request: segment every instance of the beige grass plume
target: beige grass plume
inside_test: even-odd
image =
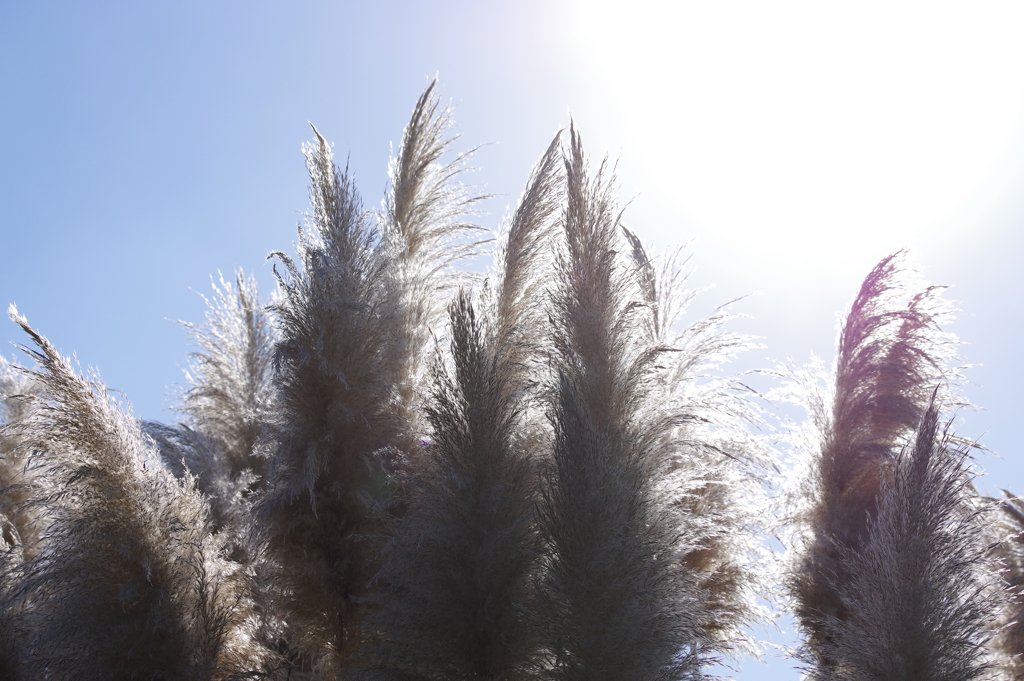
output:
[[[539,641],[526,615],[540,548],[535,522],[536,462],[543,439],[536,437],[537,424],[529,422],[532,388],[525,362],[537,321],[535,302],[546,270],[538,265],[562,191],[557,137],[536,167],[512,219],[501,251],[496,286],[481,315],[469,294],[461,291],[450,307],[450,352],[437,354],[426,412],[432,428],[422,469],[404,480],[406,510],[385,553],[387,559],[377,579],[387,588],[380,596],[380,610],[368,624],[379,637],[370,650],[374,665],[364,671],[366,678],[389,678],[412,674],[425,679],[523,679],[536,667]]]
[[[807,540],[790,582],[799,621],[807,636],[803,654],[816,678],[975,678],[984,671],[978,660],[979,628],[990,605],[984,598],[973,600],[986,583],[984,563],[976,570],[968,563],[978,558],[978,520],[970,515],[964,503],[965,457],[936,428],[940,401],[947,400],[953,339],[938,328],[949,309],[938,299],[938,288],[909,283],[903,271],[903,252],[884,258],[865,279],[840,334],[832,409],[819,408],[820,448],[808,488]]]
[[[207,305],[206,323],[201,325],[184,323],[197,350],[190,355],[190,365],[186,373],[189,386],[180,397],[177,409],[185,416],[183,423],[173,426],[150,422],[144,423],[144,430],[160,444],[162,457],[170,469],[180,476],[187,471],[195,476],[197,486],[210,501],[213,529],[229,527],[238,532],[251,494],[261,488],[268,461],[257,449],[257,443],[265,433],[273,399],[273,351],[276,334],[267,310],[261,303],[256,281],[239,270],[233,282],[213,283],[213,297],[204,299]]]
[[[572,130],[565,154],[567,201],[561,220],[565,247],[557,260],[557,288],[551,308],[555,349],[552,362],[557,376],[550,397],[550,416],[554,429],[553,461],[542,490],[541,527],[549,552],[540,585],[542,596],[538,612],[543,628],[547,660],[541,676],[554,679],[672,679],[700,677],[703,667],[725,645],[713,630],[723,615],[704,582],[716,568],[703,572],[690,567],[687,556],[709,548],[711,517],[694,516],[695,504],[682,502],[689,493],[695,498],[705,494],[708,486],[692,479],[693,467],[680,473],[679,453],[700,438],[692,431],[689,445],[679,431],[696,415],[670,394],[671,365],[682,372],[676,378],[691,378],[686,361],[674,362],[672,348],[664,344],[664,317],[659,310],[658,280],[640,244],[621,228],[611,169],[605,163],[591,176],[577,131]]]
[[[25,678],[84,679],[134,678],[219,679],[259,669],[263,653],[248,637],[250,623],[243,581],[233,566],[219,558],[219,547],[207,529],[206,506],[190,481],[178,482],[161,464],[154,450],[149,449],[136,421],[113,403],[100,383],[83,379],[46,339],[33,330],[11,306],[11,316],[29,335],[39,350],[24,349],[40,366],[30,375],[40,388],[35,404],[21,431],[39,471],[31,482],[31,504],[45,507],[50,521],[45,533],[45,549],[17,570],[17,581],[5,601],[18,612],[15,622],[20,634],[19,671]]]
[[[366,537],[382,534],[381,516],[392,492],[391,471],[405,464],[409,452],[415,452],[425,429],[418,410],[431,329],[443,323],[446,286],[457,283],[448,266],[471,248],[460,240],[469,229],[463,218],[472,202],[456,179],[462,165],[461,158],[446,165],[438,162],[451,140],[445,140],[450,114],[439,106],[432,83],[418,100],[391,171],[391,190],[377,222],[363,208],[351,177],[333,163],[330,146],[316,130],[316,142],[305,147],[310,186],[311,209],[299,234],[298,261],[276,253],[288,272],[280,280],[284,298],[276,308],[281,336],[277,351],[278,410],[277,447],[271,462],[268,490],[257,509],[269,558],[279,566],[282,616],[290,623],[289,645],[302,652],[327,676],[337,674],[360,644],[357,632],[365,610],[361,596],[378,567],[377,548]]]

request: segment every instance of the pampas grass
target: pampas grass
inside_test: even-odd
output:
[[[1014,680],[1024,679],[1024,504],[1018,497],[1003,489],[1006,498],[998,501],[985,498],[985,502],[995,505],[998,510],[994,515],[989,534],[994,546],[994,557],[999,566],[1007,597],[1000,617],[996,624],[996,632],[993,643],[1005,674]]]
[[[311,211],[298,237],[299,264],[283,254],[276,254],[288,273],[279,279],[284,298],[276,308],[282,338],[277,348],[278,409],[276,440],[266,492],[259,503],[258,516],[269,558],[279,566],[280,611],[289,615],[289,645],[308,656],[325,675],[339,674],[345,662],[359,647],[358,624],[364,616],[361,597],[379,566],[371,536],[381,534],[380,518],[392,492],[388,467],[402,466],[426,431],[418,410],[431,330],[442,325],[445,287],[458,281],[448,270],[454,260],[470,251],[456,241],[470,229],[462,219],[472,202],[455,180],[462,161],[441,165],[438,160],[447,147],[448,112],[440,108],[431,86],[420,96],[391,171],[391,190],[376,221],[364,209],[350,177],[334,165],[329,144],[319,135],[305,150],[311,181]]]
[[[745,628],[763,616],[761,602],[787,587],[806,642],[799,652],[811,679],[978,679],[1001,669],[1019,676],[1020,504],[1010,500],[992,541],[980,529],[990,506],[972,495],[966,445],[942,421],[942,410],[956,406],[951,338],[939,328],[949,314],[936,289],[907,278],[901,253],[886,258],[868,275],[843,325],[832,390],[807,397],[814,428],[807,478],[782,514],[798,539],[786,584],[764,562],[767,496],[780,483],[752,392],[721,368],[753,342],[726,329],[734,315],[730,303],[702,319],[688,319],[687,264],[680,252],[656,257],[624,223],[610,163],[590,164],[575,126],[549,143],[497,242],[495,267],[484,279],[457,269],[481,244],[471,218],[475,199],[460,182],[466,154],[448,160],[451,119],[431,83],[419,97],[390,170],[390,187],[379,209],[370,210],[319,130],[304,148],[311,198],[293,256],[274,252],[277,291],[265,307],[249,275],[215,283],[204,324],[187,325],[194,345],[176,424],[138,423],[95,377],[84,377],[12,308],[12,318],[31,337],[33,369],[0,362],[0,677],[18,679],[278,679],[638,681],[706,678],[714,666],[756,649]],[[1002,594],[994,556],[1015,599],[997,619]]]
[[[550,236],[551,221],[562,191],[557,136],[538,164],[507,230],[493,293],[480,316],[470,295],[462,290],[450,307],[450,352],[437,354],[426,413],[431,426],[430,440],[424,443],[427,466],[404,481],[407,509],[386,550],[387,559],[377,579],[387,586],[371,625],[377,636],[372,655],[375,665],[367,676],[413,674],[432,679],[527,679],[538,655],[539,641],[526,615],[541,547],[535,523],[536,467],[544,440],[530,419],[531,384],[525,356],[539,321],[535,306],[544,270],[537,261]]]
[[[879,678],[971,680],[987,676],[991,666],[986,649],[990,626],[1000,606],[995,566],[988,556],[982,511],[974,506],[966,466],[968,448],[952,444],[950,432],[939,428],[937,403],[932,402],[923,416],[914,441],[895,455],[877,499],[876,512],[869,518],[865,541],[857,546],[836,545],[847,579],[832,582],[843,610],[841,616],[824,616],[817,622],[824,642],[812,659],[830,661],[813,667],[811,677],[818,679],[875,679]]]
[[[251,621],[244,581],[232,565],[218,557],[219,549],[207,528],[206,506],[190,480],[180,483],[161,465],[155,451],[149,448],[137,423],[111,401],[101,383],[85,379],[11,307],[11,316],[31,338],[38,350],[24,349],[40,366],[30,377],[40,386],[33,410],[15,429],[31,451],[32,463],[40,468],[29,485],[27,504],[45,508],[50,519],[45,535],[45,550],[9,572],[3,610],[12,612],[18,645],[17,666],[21,678],[86,679],[225,679],[259,667],[262,655],[249,636]]]
[[[38,385],[21,366],[0,357],[0,678],[17,679],[18,652],[21,645],[18,628],[15,623],[19,607],[10,597],[24,561],[33,558],[39,551],[39,539],[46,522],[42,509],[29,506],[29,482],[31,478],[26,444],[18,432],[18,426],[28,418],[31,410],[31,396],[38,392]]]
[[[27,487],[32,477],[28,446],[21,436],[19,425],[27,420],[32,410],[33,398],[39,391],[39,385],[24,368],[0,357],[0,512],[4,517],[3,539],[5,545],[17,553],[17,559],[31,559],[39,552],[41,534],[47,522],[44,509],[26,504],[28,498]]]
[[[564,247],[556,262],[557,286],[552,305],[554,382],[549,397],[554,436],[552,462],[545,476],[540,526],[549,550],[540,582],[539,618],[544,630],[547,664],[541,676],[558,679],[663,679],[694,678],[729,645],[715,634],[737,624],[720,604],[735,601],[727,561],[712,557],[717,514],[731,511],[713,500],[729,482],[706,476],[697,462],[712,449],[691,426],[705,416],[669,388],[672,379],[687,381],[696,358],[683,349],[663,344],[672,314],[660,307],[659,282],[640,243],[621,227],[619,210],[613,196],[614,175],[606,163],[591,175],[578,133],[572,129],[565,157],[567,197],[561,220]],[[722,349],[730,343],[719,338],[706,347]]]
[[[983,548],[980,520],[968,504],[965,450],[953,446],[952,434],[937,431],[939,403],[951,400],[947,382],[955,375],[948,365],[954,340],[938,328],[949,309],[937,297],[938,289],[913,282],[904,273],[902,252],[883,259],[866,278],[841,331],[831,414],[821,405],[815,408],[821,440],[806,493],[810,502],[805,513],[806,540],[790,580],[799,620],[807,638],[802,653],[814,678],[975,678],[984,674],[983,631],[996,606],[990,594],[992,577]]]
[[[227,527],[237,532],[243,524],[249,497],[260,488],[266,474],[267,457],[257,450],[257,443],[266,430],[274,394],[272,385],[273,353],[276,336],[267,309],[262,306],[256,281],[239,270],[233,283],[220,280],[220,286],[214,283],[212,298],[204,298],[207,304],[207,320],[205,325],[185,324],[191,339],[198,349],[190,355],[191,365],[185,374],[190,387],[180,396],[178,410],[185,415],[185,421],[175,427],[152,422],[144,423],[144,430],[159,444],[164,463],[180,477],[188,473],[195,476],[197,486],[211,503],[211,518],[214,530]]]
[[[426,453],[429,464],[406,484],[408,508],[386,551],[387,560],[377,578],[388,587],[372,625],[379,638],[372,650],[377,674],[414,673],[424,679],[525,679],[537,653],[538,641],[523,610],[530,600],[531,582],[540,549],[534,519],[537,444],[520,425],[524,417],[521,397],[512,382],[515,375],[502,346],[492,346],[468,296],[462,293],[451,308],[451,351],[453,367],[436,366],[431,401],[426,410],[433,429]]]

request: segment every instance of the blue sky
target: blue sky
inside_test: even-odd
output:
[[[963,414],[960,430],[999,453],[979,456],[985,490],[1024,489],[1024,468],[1015,427],[1024,408],[1020,293],[1024,288],[1024,90],[1023,13],[1011,3],[858,3],[845,7],[808,2],[624,3],[557,1],[486,2],[33,2],[0,1],[0,303],[15,302],[36,328],[123,394],[141,417],[164,420],[188,350],[184,330],[172,320],[201,321],[210,275],[243,267],[269,292],[273,283],[267,253],[291,249],[306,200],[306,179],[300,148],[312,121],[349,161],[368,207],[383,197],[388,159],[418,94],[435,75],[455,112],[458,151],[478,147],[467,181],[495,197],[481,205],[480,224],[495,229],[555,131],[575,120],[592,155],[617,158],[627,225],[658,248],[693,240],[694,286],[709,286],[696,312],[746,294],[734,329],[760,336],[765,347],[738,361],[735,371],[767,367],[775,360],[832,359],[838,317],[875,261],[908,246],[928,279],[949,289],[961,312],[951,329],[965,342],[966,397],[984,410]],[[779,661],[772,678],[797,678]],[[1,338],[23,342],[12,323]]]

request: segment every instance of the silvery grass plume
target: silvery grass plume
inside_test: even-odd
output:
[[[768,555],[756,534],[768,525],[766,472],[777,468],[763,441],[750,432],[762,424],[761,416],[748,397],[752,390],[738,380],[719,376],[714,370],[755,345],[750,337],[724,331],[724,325],[737,316],[731,312],[732,303],[721,306],[709,316],[681,324],[688,307],[698,292],[686,288],[688,258],[682,261],[679,249],[657,267],[636,235],[624,228],[643,310],[636,332],[647,346],[664,350],[650,379],[648,404],[644,407],[652,418],[659,413],[666,423],[675,420],[676,426],[662,436],[667,455],[655,487],[674,504],[696,546],[684,554],[683,563],[698,580],[702,608],[709,613],[703,625],[721,653],[737,658],[741,652],[755,653],[758,647],[742,632],[747,623],[768,618],[759,601],[766,598],[771,580],[764,568]],[[749,566],[759,562],[758,574]]]
[[[16,624],[17,609],[10,601],[10,594],[15,584],[17,572],[23,562],[23,553],[16,536],[6,530],[0,540],[0,678],[14,680],[18,680],[18,655],[20,647],[19,632]],[[0,520],[6,529],[11,524],[4,514],[0,513]]]
[[[802,492],[806,500],[801,520],[805,538],[788,584],[795,601],[795,612],[807,638],[802,654],[818,675],[859,673],[837,657],[836,624],[868,616],[853,611],[844,590],[858,578],[851,559],[879,541],[872,533],[880,531],[879,504],[891,490],[902,447],[912,439],[928,408],[937,385],[941,396],[955,372],[947,368],[956,341],[938,327],[948,315],[948,307],[938,299],[938,289],[911,281],[903,269],[904,253],[900,252],[883,259],[866,278],[845,321],[840,335],[831,410],[824,399],[811,401],[809,408],[819,433],[818,453],[812,456],[810,478]],[[885,597],[894,603],[909,596],[897,593],[900,583],[892,582]]]
[[[506,362],[517,377],[509,385],[514,387],[527,380],[529,366],[543,352],[538,346],[549,333],[545,311],[551,284],[550,277],[556,222],[565,200],[561,150],[561,131],[558,131],[532,173],[530,179],[501,239],[496,257],[497,268],[493,275],[493,287],[488,280],[483,292],[484,304],[488,307],[492,342],[500,344],[509,358]]]
[[[234,565],[217,557],[220,548],[207,529],[206,505],[190,481],[180,482],[160,464],[156,451],[149,449],[137,422],[111,401],[101,383],[84,380],[45,338],[34,331],[12,306],[10,316],[27,332],[39,350],[24,349],[40,366],[29,375],[40,387],[32,412],[16,428],[39,470],[32,480],[30,504],[45,507],[51,521],[45,532],[45,550],[15,569],[15,581],[5,597],[5,609],[14,609],[19,638],[19,679],[228,679],[259,668],[262,655],[249,638],[250,614],[243,582]]]
[[[421,396],[418,392],[424,381],[433,330],[443,322],[449,296],[438,293],[455,290],[467,277],[451,270],[453,264],[476,253],[476,249],[482,242],[468,240],[468,235],[481,229],[466,220],[474,204],[484,196],[471,197],[456,177],[464,172],[468,151],[445,165],[438,162],[454,138],[444,138],[451,125],[451,110],[441,107],[434,90],[435,80],[421,94],[405,132],[400,150],[389,164],[390,186],[379,221],[381,250],[389,275],[386,281],[388,298],[397,315],[396,345],[392,360],[392,379],[398,390],[397,415],[407,426],[400,450],[407,451],[418,442]]]
[[[281,336],[277,351],[278,410],[277,447],[271,462],[267,491],[257,510],[269,559],[279,565],[282,616],[290,623],[289,646],[305,654],[328,677],[337,676],[349,655],[360,646],[356,634],[364,610],[360,599],[378,566],[377,547],[366,538],[380,533],[383,510],[393,491],[391,471],[406,464],[425,430],[417,411],[430,330],[443,324],[445,288],[457,281],[447,267],[469,249],[456,243],[470,229],[462,220],[472,201],[455,179],[462,165],[461,158],[445,166],[437,162],[451,141],[444,138],[449,122],[449,111],[440,109],[432,83],[418,100],[398,154],[391,166],[391,190],[376,226],[363,208],[351,177],[334,165],[329,144],[320,136],[304,149],[311,178],[311,209],[299,234],[298,261],[277,253],[288,274],[279,278],[284,298],[276,309]]]
[[[531,379],[525,354],[537,321],[536,304],[545,270],[539,266],[562,191],[557,137],[534,171],[505,236],[493,294],[480,314],[469,293],[462,291],[450,307],[450,354],[437,353],[426,412],[431,426],[424,467],[404,481],[406,510],[385,553],[387,559],[377,579],[388,588],[379,596],[380,610],[369,622],[378,639],[371,648],[374,667],[366,669],[367,678],[396,678],[412,675],[425,679],[528,679],[538,651],[538,641],[523,611],[528,602],[540,548],[535,521],[536,462],[543,439],[529,412],[536,382]]]
[[[32,476],[27,449],[19,435],[16,425],[28,419],[31,409],[33,395],[38,392],[38,384],[18,365],[0,357],[0,512],[5,519],[2,531],[4,544],[10,547],[16,547],[21,559],[30,559],[38,553],[40,536],[47,522],[43,510],[27,506],[28,492],[27,486]]]
[[[16,607],[10,602],[9,595],[16,581],[17,571],[26,559],[30,559],[38,553],[40,533],[45,529],[46,519],[38,510],[28,507],[29,494],[28,485],[31,475],[28,465],[28,453],[15,429],[30,414],[30,396],[37,392],[37,386],[18,365],[0,357],[0,678],[17,679],[18,630],[15,625]]]
[[[554,428],[553,461],[544,483],[540,527],[550,550],[541,582],[542,598],[538,607],[548,657],[542,675],[554,679],[665,679],[696,678],[719,646],[712,631],[719,616],[714,597],[699,584],[708,575],[689,569],[687,557],[704,548],[712,519],[695,517],[680,499],[689,491],[673,473],[680,440],[676,432],[690,417],[662,388],[671,349],[655,341],[660,317],[650,302],[650,270],[622,256],[626,249],[610,170],[605,163],[590,177],[579,136],[573,128],[565,157],[567,200],[562,219],[565,247],[556,263],[558,287],[551,310],[555,349],[552,361],[557,375],[551,395],[550,417]]]
[[[997,632],[993,640],[994,648],[999,654],[1000,663],[1008,677],[1018,681],[1024,679],[1024,501],[1004,489],[1006,498],[997,502],[1000,513],[991,527],[995,558],[999,562],[1004,585],[1007,591],[1007,598]],[[986,499],[990,504],[996,500]]]
[[[999,580],[983,536],[985,519],[974,503],[968,470],[968,446],[954,444],[949,428],[939,429],[939,405],[933,400],[925,411],[913,443],[905,446],[887,463],[872,514],[867,521],[864,541],[855,546],[837,543],[835,549],[843,569],[843,581],[833,575],[833,587],[842,610],[839,615],[823,614],[817,622],[822,642],[810,657],[810,679],[847,680],[899,679],[929,681],[966,681],[989,676],[990,665],[986,657],[987,627],[992,624],[1000,606]]]
[[[151,422],[144,423],[144,429],[160,446],[162,456],[168,467],[180,477],[187,472],[194,476],[198,487],[210,501],[212,525],[215,530],[228,527],[236,532],[246,513],[250,494],[262,487],[268,460],[257,451],[257,444],[269,419],[273,396],[273,352],[276,336],[268,311],[261,303],[256,280],[237,271],[234,282],[213,283],[213,298],[204,298],[207,305],[206,323],[201,325],[184,323],[197,350],[190,355],[191,362],[186,374],[189,387],[182,393],[177,409],[185,416],[184,423],[172,426]]]

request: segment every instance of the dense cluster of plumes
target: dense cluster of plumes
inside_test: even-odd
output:
[[[999,501],[988,499],[983,500],[999,507],[990,527],[990,539],[994,547],[993,554],[1000,567],[1004,586],[1008,594],[1008,605],[1002,612],[996,623],[993,641],[999,653],[997,660],[1005,677],[1017,681],[1024,679],[1024,501],[1003,489],[1006,498]]]
[[[11,317],[29,334],[34,369],[0,363],[0,679],[184,679],[651,680],[704,679],[716,663],[752,649],[747,631],[777,587],[761,564],[777,457],[756,433],[761,420],[746,388],[720,372],[720,366],[751,343],[724,330],[729,308],[685,325],[685,273],[675,256],[658,263],[623,222],[611,166],[589,164],[576,128],[557,134],[534,170],[499,239],[494,268],[485,278],[460,273],[457,263],[482,245],[469,219],[475,200],[459,181],[464,157],[443,164],[450,118],[430,85],[419,99],[390,172],[390,188],[379,212],[367,211],[347,170],[337,167],[321,134],[305,149],[312,201],[293,256],[275,253],[278,290],[265,306],[251,276],[215,284],[205,325],[187,325],[194,345],[176,425],[136,421],[94,376],[85,378],[12,308]],[[787,583],[807,641],[801,653],[814,679],[976,679],[1001,668],[1018,674],[1021,552],[1014,540],[984,534],[983,516],[998,506],[972,494],[966,444],[940,423],[953,391],[937,290],[902,283],[899,255],[884,259],[865,282],[841,333],[831,409],[821,400],[811,408],[820,435],[809,457],[801,511],[787,513],[794,541]],[[1024,520],[1020,504],[1010,501],[1003,535]]]
[[[820,397],[811,405],[819,448],[811,453],[810,474],[803,487],[802,535],[789,581],[795,612],[807,639],[800,653],[812,679],[934,679],[965,680],[985,677],[992,666],[986,644],[1001,603],[997,564],[990,555],[983,516],[992,506],[978,503],[967,464],[970,443],[956,437],[938,422],[941,403],[954,401],[950,384],[957,371],[949,365],[955,340],[939,328],[949,309],[938,299],[938,289],[909,280],[899,252],[882,260],[866,278],[841,330],[831,403]]]

